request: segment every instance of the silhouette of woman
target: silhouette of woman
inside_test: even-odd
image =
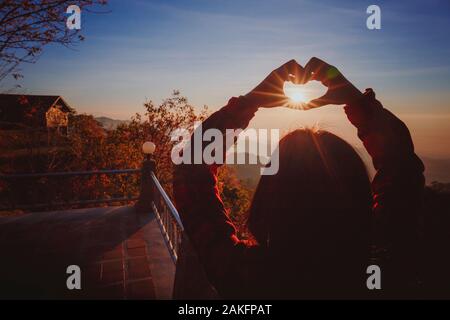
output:
[[[363,94],[334,67],[317,58],[312,58],[303,68],[293,59],[271,73],[266,79],[247,95],[229,99],[229,103],[203,122],[202,129],[216,128],[225,133],[226,129],[246,128],[259,107],[270,107],[286,105],[288,101],[283,92],[283,81],[303,83],[313,80],[321,81],[329,89],[324,96],[305,105],[306,109],[331,104],[345,104],[344,108],[350,122],[357,128],[359,137],[372,158],[377,173],[371,184],[363,161],[349,144],[329,131],[297,130],[285,136],[279,143],[279,172],[271,176],[262,176],[253,199],[248,220],[248,226],[256,240],[256,244],[239,239],[218,192],[216,172],[220,164],[207,165],[183,164],[175,167],[174,196],[186,231],[210,282],[222,298],[352,298],[367,297],[369,292],[366,286],[367,267],[372,264],[380,265],[382,273],[382,297],[406,297],[413,293],[416,279],[418,234],[417,217],[424,185],[423,164],[414,152],[413,144],[407,127],[376,100],[374,92],[369,89]],[[376,262],[371,261],[371,247],[383,253]]]

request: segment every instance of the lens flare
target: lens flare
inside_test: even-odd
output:
[[[290,97],[290,98],[293,102],[298,103],[305,102],[305,98],[303,93],[299,91],[300,92],[294,92]]]
[[[284,93],[291,101],[292,102],[297,104],[300,103],[305,103],[306,101],[306,97],[304,91],[301,86],[296,85],[291,82],[285,82],[284,85]]]

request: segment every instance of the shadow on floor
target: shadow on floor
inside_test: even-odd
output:
[[[1,262],[0,271],[0,298],[5,299],[139,299],[171,298],[171,293],[175,268],[166,247],[154,214],[137,214],[132,207],[118,207],[93,208],[28,214],[24,216],[0,218],[0,242]],[[69,276],[66,272],[68,265],[78,265],[81,269],[81,290],[68,290],[66,281]]]

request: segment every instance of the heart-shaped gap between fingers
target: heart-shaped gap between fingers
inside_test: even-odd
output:
[[[290,101],[293,105],[300,105],[305,104],[312,100],[320,97],[324,95],[327,91],[327,87],[322,84],[322,83],[318,81],[313,80],[303,84],[295,84],[290,81],[285,81],[283,86],[283,90],[286,97],[288,97]]]

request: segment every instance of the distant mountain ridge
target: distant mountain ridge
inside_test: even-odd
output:
[[[96,120],[101,124],[104,129],[109,130],[113,130],[117,128],[120,124],[130,122],[127,120],[118,120],[105,117],[101,116],[103,117],[95,117],[95,121]]]
[[[425,174],[427,185],[434,181],[443,182],[441,183],[446,183],[450,182],[450,159],[437,159],[425,157],[420,157],[425,165]]]
[[[450,159],[435,159],[427,157],[422,157],[419,155],[425,166],[425,170],[424,174],[426,179],[426,184],[429,185],[434,181],[445,183],[450,183]],[[260,172],[261,164],[233,164],[228,166],[234,169],[238,178],[249,187],[254,188],[256,187],[260,179]],[[373,167],[368,165],[371,160],[367,154],[359,153],[368,167],[371,177],[375,173]],[[249,157],[247,153],[245,157]]]
[[[263,167],[260,161],[261,160],[267,161],[268,159],[266,157],[257,157],[257,164],[249,164],[249,160],[250,154],[246,152],[244,153],[235,154],[235,164],[227,164],[227,166],[235,170],[237,178],[248,187],[254,189],[259,182],[261,176],[260,169]],[[245,164],[236,164],[238,155],[241,157],[244,156],[245,160]],[[261,158],[266,158],[262,159]]]

